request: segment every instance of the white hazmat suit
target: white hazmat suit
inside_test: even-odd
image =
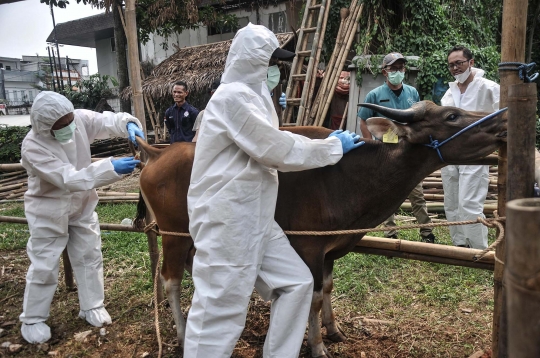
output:
[[[141,127],[140,122],[130,114],[106,112],[102,114],[86,110],[74,110],[73,105],[63,96],[53,92],[42,92],[35,98],[31,112],[32,129],[23,140],[21,152],[22,158],[21,163],[28,173],[28,189],[25,195],[25,212],[31,236],[27,244],[27,251],[31,264],[27,273],[23,307],[23,312],[20,316],[23,337],[30,343],[40,343],[50,339],[50,329],[44,322],[49,317],[50,305],[57,287],[60,256],[66,245],[77,284],[80,307],[80,316],[96,327],[112,322],[104,306],[104,290],[100,230],[97,215],[94,211],[98,198],[95,188],[115,182],[122,177],[114,171],[110,158],[91,163],[90,144],[96,139],[103,139],[111,136],[128,137],[127,124],[132,121]],[[58,119],[73,111],[76,128],[70,140],[61,144],[50,132],[53,125]]]
[[[441,169],[444,192],[444,203],[446,216],[448,221],[458,221],[475,220],[479,217],[484,217],[483,208],[489,186],[489,167],[477,165],[449,165]],[[493,112],[499,109],[500,87],[497,83],[484,78],[484,71],[473,67],[474,80],[469,83],[465,93],[461,94],[456,81],[448,83],[450,87],[441,100],[441,105],[458,107],[470,111]],[[485,249],[488,244],[487,236],[488,232],[487,228],[481,224],[459,226],[450,226],[450,232],[454,245],[462,245],[477,249]]]
[[[206,107],[195,152],[195,157],[188,196],[188,210],[190,221],[190,231],[197,249],[193,264],[194,297],[188,317],[184,354],[185,358],[229,358],[244,327],[248,305],[254,286],[265,300],[272,300],[270,324],[264,347],[264,356],[277,358],[298,357],[306,326],[312,294],[312,274],[291,246],[282,230],[274,220],[278,186],[278,171],[297,171],[334,164],[343,157],[342,143],[336,138],[313,140],[278,129],[278,119],[265,81],[270,57],[279,44],[275,35],[263,26],[249,24],[236,33],[229,52],[221,84]]]

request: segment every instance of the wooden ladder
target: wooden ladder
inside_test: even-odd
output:
[[[323,42],[325,33],[331,0],[307,0],[301,27],[299,30],[298,41],[296,48],[296,56],[293,61],[291,67],[291,74],[286,88],[287,107],[284,114],[284,123],[294,123],[301,126],[307,119],[310,109],[315,85],[315,81]],[[300,99],[296,97],[298,90],[300,81],[304,82]],[[305,58],[309,58],[307,69],[305,73],[302,72]],[[297,106],[298,112],[294,121],[292,121],[293,115]],[[307,49],[311,33],[311,49]]]

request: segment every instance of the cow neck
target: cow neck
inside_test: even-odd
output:
[[[344,166],[343,172],[351,173],[340,184],[334,186],[343,192],[342,187],[347,188],[346,195],[358,198],[358,204],[353,207],[354,212],[347,215],[350,219],[349,228],[367,227],[366,223],[376,226],[397,210],[417,184],[431,173],[444,165],[438,158],[435,151],[421,145],[413,144],[403,141],[395,145],[382,143],[378,141],[367,140],[365,145],[347,154],[337,165]],[[364,203],[377,203],[377,207],[369,207]],[[337,177],[332,180],[339,180]]]

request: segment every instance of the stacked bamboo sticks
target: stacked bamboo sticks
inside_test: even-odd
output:
[[[23,196],[27,189],[27,176],[26,171],[18,171],[6,173],[0,176],[0,200],[10,200],[18,198]]]
[[[328,110],[340,75],[356,33],[357,25],[363,10],[363,4],[359,4],[358,0],[352,0],[349,9],[342,9],[341,14],[341,20],[334,50],[326,68],[325,74],[323,80],[311,107],[309,116],[305,116],[302,125],[313,125],[322,126],[325,117]]]

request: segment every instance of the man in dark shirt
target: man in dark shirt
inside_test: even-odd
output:
[[[199,114],[199,110],[192,106],[185,100],[189,93],[187,85],[185,82],[177,81],[173,87],[172,93],[175,104],[168,108],[165,113],[164,121],[170,134],[170,143],[179,142],[191,142],[196,133],[192,129],[198,114]]]

